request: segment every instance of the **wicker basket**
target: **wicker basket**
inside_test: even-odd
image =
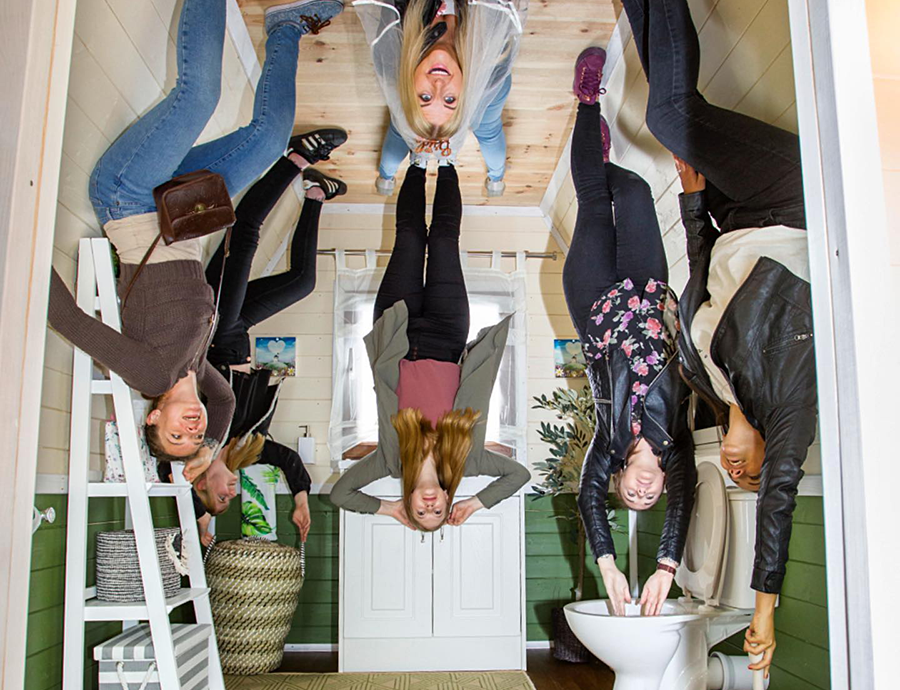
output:
[[[594,658],[592,654],[575,635],[568,624],[563,608],[553,608],[551,612],[554,642],[553,649],[553,658],[573,663],[588,663]]]
[[[217,544],[210,553],[206,568],[208,583],[211,589],[211,603],[223,673],[237,675],[253,675],[272,671],[281,664],[284,645],[298,601],[303,582],[301,553],[296,549],[263,539],[247,538]]]
[[[145,599],[134,533],[131,529],[97,533],[96,541],[96,577],[97,599],[110,602],[127,603],[141,601]],[[180,528],[155,528],[155,539],[165,594],[167,598],[177,594],[181,585],[181,576],[176,569],[167,545],[175,551],[180,552]]]

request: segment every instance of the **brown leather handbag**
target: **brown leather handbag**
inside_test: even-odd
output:
[[[219,175],[208,170],[200,170],[176,177],[154,189],[153,194],[158,214],[160,233],[149,247],[125,291],[122,301],[123,309],[134,284],[161,238],[167,246],[176,242],[199,238],[220,230],[227,228],[225,251],[227,258],[231,227],[237,222],[230,196],[223,178]]]
[[[167,246],[175,242],[198,238],[233,225],[236,219],[230,196],[223,178],[219,175],[206,170],[200,170],[177,177],[155,188],[152,193],[158,212],[161,237]]]

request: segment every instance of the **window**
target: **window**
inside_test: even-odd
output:
[[[375,252],[367,252],[367,268],[348,269],[345,255],[338,250],[335,286],[333,361],[333,391],[329,445],[333,465],[338,466],[345,452],[362,443],[377,442],[377,416],[372,374],[363,338],[372,329],[372,315],[375,297],[384,269],[375,267]],[[525,292],[524,253],[516,257],[516,270],[510,273],[499,269],[500,253],[495,252],[489,268],[469,267],[463,252],[463,264],[469,298],[471,318],[470,341],[482,329],[493,325],[509,314],[514,313],[507,344],[490,403],[486,439],[511,447],[520,463],[526,460],[526,425],[527,421],[526,376]]]

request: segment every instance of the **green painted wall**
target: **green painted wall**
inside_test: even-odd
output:
[[[61,687],[62,666],[63,610],[65,579],[66,497],[61,495],[38,495],[34,504],[41,510],[53,506],[57,516],[53,524],[45,524],[33,535],[26,658],[26,690],[49,690]],[[88,585],[94,585],[95,561],[95,539],[98,532],[124,528],[124,499],[95,499],[90,502],[88,522]],[[113,636],[122,630],[119,623],[91,623],[86,626],[85,675],[84,688],[97,688],[97,667],[92,658],[93,646]],[[151,499],[156,525],[160,527],[177,525],[177,518],[174,501],[170,499]]]
[[[830,688],[823,513],[821,498],[800,496],[797,501],[789,550],[790,555],[776,617],[776,650],[771,674],[773,687],[795,690],[826,690]],[[663,499],[653,509],[639,514],[637,523],[638,537],[639,571],[641,583],[655,570],[655,556],[664,518],[665,500]],[[743,632],[720,644],[716,649],[727,654],[742,654]]]
[[[530,495],[526,500],[526,564],[527,634],[529,640],[546,640],[551,638],[551,609],[571,601],[577,570],[578,552],[575,523],[558,517],[572,514],[575,497],[536,498]],[[61,686],[66,510],[66,496],[39,495],[35,504],[41,509],[53,506],[57,513],[56,523],[40,527],[33,540],[26,670],[26,690],[51,690]],[[292,628],[287,643],[336,643],[338,610],[338,514],[325,496],[311,496],[310,503],[313,523],[306,550],[307,575]],[[94,583],[94,539],[97,532],[124,528],[124,501],[120,499],[93,499],[89,519],[89,585]],[[117,623],[95,623],[87,627],[86,671],[85,688],[96,688],[96,666],[91,658],[93,646],[120,631]],[[279,495],[277,505],[280,542],[296,545],[296,532],[290,518],[292,503],[289,497]],[[236,501],[231,510],[217,519],[220,540],[239,537],[240,512]],[[173,499],[152,499],[158,527],[177,523]],[[603,587],[596,568],[586,555],[585,598],[603,597]],[[627,558],[627,533],[615,534],[620,566],[624,569]]]

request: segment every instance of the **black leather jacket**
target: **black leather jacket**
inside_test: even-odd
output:
[[[729,303],[713,335],[710,354],[714,362],[725,370],[743,414],[767,443],[757,504],[757,529],[752,587],[760,592],[779,593],[784,578],[796,495],[809,445],[814,441],[817,419],[817,395],[813,337],[810,284],[776,261],[763,256]],[[680,195],[681,211],[687,237],[690,277],[679,304],[681,328],[679,348],[683,374],[690,385],[725,413],[728,408],[716,396],[690,335],[692,320],[699,307],[709,299],[707,285],[712,248],[719,234],[710,221],[704,192]]]
[[[588,376],[594,397],[597,421],[594,438],[584,460],[578,502],[590,546],[595,558],[615,553],[607,517],[607,497],[611,475],[623,468],[627,453],[633,442],[630,414],[631,388],[628,359],[620,348],[614,348],[608,357],[593,361],[588,369]],[[678,373],[677,358],[673,356],[649,386],[642,423],[642,434],[659,458],[666,476],[667,508],[657,558],[667,558],[677,562],[681,560],[693,505],[696,477],[692,435],[687,425],[689,392]]]

